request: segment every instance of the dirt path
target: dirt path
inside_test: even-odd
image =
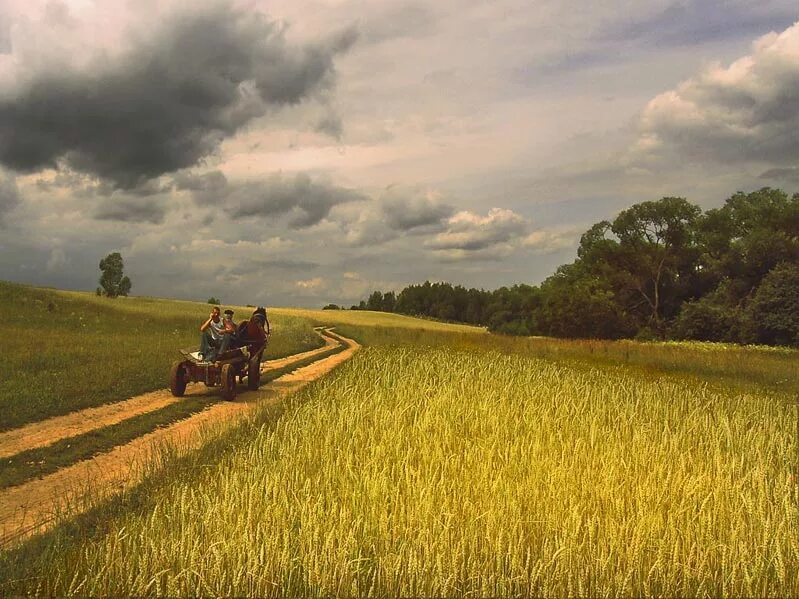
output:
[[[62,439],[75,436],[118,423],[129,418],[161,409],[181,400],[162,390],[158,390],[121,401],[87,409],[29,424],[19,428],[0,433],[0,459],[31,449],[43,447]],[[261,371],[280,368],[316,355],[338,345],[335,339],[320,333],[325,342],[322,347],[279,359],[266,361],[262,364]],[[186,396],[219,395],[219,389],[210,389],[200,383],[187,385]]]
[[[60,518],[73,517],[114,494],[136,485],[140,480],[154,450],[164,443],[172,445],[182,454],[195,449],[202,441],[202,430],[206,427],[231,422],[246,415],[258,404],[266,402],[275,403],[329,372],[338,365],[350,358],[360,347],[355,341],[345,339],[351,346],[345,350],[278,378],[256,391],[241,393],[235,402],[220,402],[193,416],[147,434],[111,451],[62,469],[48,476],[0,492],[0,547],[15,543],[47,529]],[[283,359],[286,365],[313,354],[313,351]],[[169,390],[163,390],[146,396],[169,395]]]

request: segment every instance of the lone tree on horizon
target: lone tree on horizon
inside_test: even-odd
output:
[[[101,288],[98,288],[98,294],[101,293],[109,297],[126,296],[129,294],[132,285],[129,277],[123,275],[123,260],[120,252],[115,252],[108,255],[100,261],[99,266],[102,274],[99,280]]]

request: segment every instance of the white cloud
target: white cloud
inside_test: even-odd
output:
[[[640,118],[638,138],[632,149],[631,160],[657,160],[665,157],[706,162],[752,162],[773,164],[795,164],[799,159],[799,22],[781,33],[770,33],[753,42],[751,54],[742,57],[726,67],[715,63],[673,89],[658,95],[649,102]]]
[[[323,278],[319,277],[315,277],[310,279],[296,281],[295,285],[300,289],[307,291],[321,291],[327,286],[326,282]]]
[[[569,227],[553,229],[540,229],[533,232],[523,238],[521,245],[536,254],[548,254],[562,250],[576,247],[582,234],[588,227]]]
[[[486,249],[503,245],[516,240],[526,232],[529,226],[529,221],[511,210],[494,207],[490,209],[485,217],[470,211],[460,211],[448,219],[446,230],[438,234],[426,244],[433,250],[458,250],[466,252]]]

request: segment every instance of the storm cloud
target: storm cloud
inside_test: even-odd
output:
[[[759,176],[760,179],[773,180],[795,183],[799,183],[799,167],[787,167],[785,168],[776,168],[765,171]]]
[[[189,177],[179,183],[185,188],[194,188],[194,198],[198,205],[221,208],[231,219],[248,218],[259,218],[266,219],[286,216],[289,227],[295,229],[307,228],[318,223],[326,217],[334,206],[345,203],[364,199],[363,195],[355,191],[325,182],[315,181],[302,172],[292,176],[275,174],[261,181],[232,183],[227,181],[223,174],[216,172],[197,177]]]
[[[416,192],[409,194],[397,187],[390,187],[381,198],[382,213],[388,226],[395,230],[406,231],[422,227],[436,226],[454,213],[454,208],[450,205],[440,201],[433,194]]]
[[[6,214],[16,207],[21,202],[18,189],[15,178],[6,174],[0,168],[0,227],[6,220]]]
[[[355,30],[349,29],[322,42],[293,46],[287,42],[283,26],[258,13],[244,12],[230,3],[215,3],[209,8],[194,6],[165,20],[150,33],[136,35],[128,50],[114,57],[101,52],[88,64],[57,69],[25,64],[23,55],[11,88],[0,94],[0,163],[21,172],[64,166],[111,181],[116,187],[131,188],[148,179],[194,165],[217,149],[221,142],[252,120],[276,108],[296,104],[329,90],[335,81],[334,58],[355,42]]]
[[[454,207],[440,200],[437,193],[421,188],[398,185],[391,185],[375,200],[371,201],[367,207],[358,209],[357,218],[345,223],[346,229],[346,241],[353,246],[374,246],[390,241],[404,234],[431,234],[443,230],[445,220],[455,212]]]
[[[165,201],[157,198],[143,198],[126,196],[122,198],[110,198],[103,201],[96,209],[93,216],[99,220],[116,221],[132,223],[162,224],[168,208]]]
[[[243,276],[272,271],[288,272],[292,273],[297,272],[305,272],[314,270],[320,267],[318,263],[305,260],[283,259],[255,259],[253,260],[246,260],[231,267],[229,271],[231,275],[239,275]]]
[[[672,154],[705,162],[768,162],[774,165],[791,165],[799,161],[799,23],[779,34],[769,34],[754,42],[752,53],[739,59],[726,68],[716,64],[672,90],[656,96],[646,107],[640,121],[640,136],[635,150],[642,156],[655,156]]]

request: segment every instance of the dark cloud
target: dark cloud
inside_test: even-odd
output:
[[[775,167],[794,164],[799,160],[799,54],[795,51],[799,44],[799,23],[780,34],[765,36],[756,42],[752,54],[737,61],[727,68],[712,66],[673,90],[660,95],[649,103],[640,120],[640,136],[637,149],[643,155],[673,155],[681,160],[737,162],[771,162]]]
[[[787,167],[785,168],[774,168],[763,172],[759,177],[760,179],[777,180],[793,183],[799,183],[799,167]]]
[[[227,182],[222,173],[210,173],[201,177],[190,178],[182,183],[186,189],[194,187],[194,198],[197,203],[204,206],[214,206],[221,209],[233,219],[258,217],[263,218],[287,216],[289,228],[300,229],[317,224],[328,215],[333,206],[344,203],[364,199],[362,195],[355,191],[323,182],[313,181],[307,174],[298,174],[291,177],[276,174],[260,182],[232,183]]]
[[[134,223],[144,223],[159,224],[163,223],[165,215],[168,209],[165,201],[155,198],[144,198],[133,196],[126,196],[120,198],[114,197],[106,199],[98,206],[93,215],[95,219],[101,220]]]
[[[726,0],[683,0],[670,4],[664,9],[643,19],[621,21],[604,28],[595,37],[604,41],[639,41],[651,45],[665,47],[699,44],[717,40],[751,38],[773,31],[780,31],[793,24],[799,14],[795,8],[784,7],[776,10],[767,3],[737,2]]]
[[[228,184],[227,179],[221,171],[213,171],[199,175],[185,171],[175,174],[172,178],[174,187],[179,190],[186,190],[196,192],[203,192],[209,194],[225,191]]]
[[[409,196],[401,188],[389,188],[381,199],[383,216],[387,225],[394,230],[403,231],[409,231],[413,229],[432,226],[439,226],[443,220],[451,216],[454,212],[454,208],[450,205],[439,201],[421,193],[415,193]]]
[[[230,274],[238,276],[241,275],[247,275],[260,272],[274,270],[294,272],[307,272],[317,269],[320,265],[314,262],[302,260],[280,259],[265,259],[261,260],[252,260],[242,263],[238,263],[229,270]]]
[[[343,132],[343,126],[340,116],[333,114],[328,114],[317,122],[315,127],[315,131],[325,134],[337,140],[341,139]]]
[[[454,213],[454,208],[436,198],[434,194],[427,192],[423,189],[396,185],[392,185],[376,200],[360,211],[357,218],[347,224],[346,240],[350,246],[376,246],[392,240],[403,234],[431,234],[442,230],[444,221]]]
[[[6,220],[6,214],[20,204],[21,200],[15,179],[11,176],[4,174],[0,169],[0,226],[2,226]]]
[[[163,22],[158,30],[122,57],[112,60],[100,57],[89,68],[48,70],[33,66],[17,89],[6,90],[0,103],[0,162],[21,172],[62,165],[112,181],[118,187],[131,188],[148,179],[196,164],[217,149],[222,140],[271,108],[292,105],[330,89],[335,80],[334,57],[349,48],[356,38],[352,29],[323,42],[294,47],[286,41],[282,27],[259,14],[246,13],[227,3],[214,3],[213,8],[193,9]]]

